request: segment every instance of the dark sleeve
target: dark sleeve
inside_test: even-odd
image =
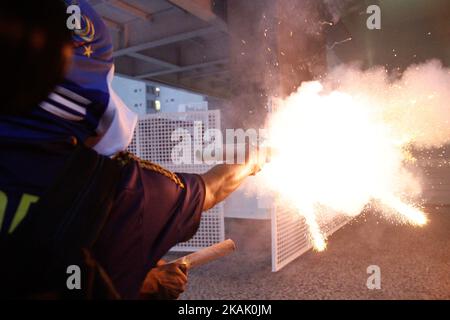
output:
[[[141,166],[136,162],[132,162],[126,167],[125,174],[108,220],[96,247],[96,253],[99,258],[100,262],[110,275],[114,283],[124,296],[131,297],[138,292],[140,285],[149,269],[153,267],[168,251],[172,247],[178,243],[189,240],[198,230],[205,197],[205,186],[203,180],[199,175],[182,173],[174,174],[166,171],[162,173]]]
[[[205,198],[206,191],[204,182],[200,175],[195,174],[177,173],[177,175],[182,181],[184,185],[184,195],[181,195],[180,200],[180,205],[178,209],[178,213],[180,220],[178,223],[178,230],[179,236],[177,240],[177,243],[188,241],[194,236],[198,229]]]
[[[205,197],[205,189],[203,181],[199,175],[191,174],[179,174],[175,175],[182,181],[182,185],[159,173],[145,169],[142,169],[141,175],[145,199],[143,203],[143,222],[144,242],[148,250],[145,254],[153,257],[151,264],[154,265],[160,258],[166,254],[169,249],[180,242],[189,240],[196,232],[199,226],[203,206]]]

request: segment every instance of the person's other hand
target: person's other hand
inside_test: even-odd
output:
[[[167,264],[161,259],[157,264],[157,266],[151,269],[148,273],[141,287],[140,295],[142,299],[155,300],[174,300],[178,298],[180,294],[184,292],[187,284],[187,268],[186,264],[178,263],[173,263]]]

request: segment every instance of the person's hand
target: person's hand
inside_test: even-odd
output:
[[[270,161],[270,158],[271,148],[267,147],[254,147],[248,149],[248,156],[247,160],[246,165],[249,170],[249,174],[250,176],[254,176],[261,171],[265,164]]]
[[[155,300],[174,300],[178,298],[180,294],[184,292],[187,284],[187,264],[175,263],[166,264],[163,260],[160,260],[155,268],[152,268],[148,273],[141,287],[140,295],[142,299]]]

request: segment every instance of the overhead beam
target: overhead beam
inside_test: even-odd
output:
[[[153,48],[170,44],[186,40],[205,35],[218,31],[216,27],[209,27],[205,28],[199,29],[196,30],[177,34],[159,39],[147,42],[137,45],[126,48],[120,49],[114,52],[113,56],[117,57]]]
[[[172,69],[177,68],[179,68],[179,66],[175,64],[170,63],[162,60],[145,55],[138,53],[128,53],[127,56],[143,61],[156,65],[166,68]]]
[[[213,5],[211,0],[168,0],[173,4],[178,7],[190,13],[204,21],[209,22],[213,21],[217,18],[216,14],[212,10]]]
[[[151,78],[153,77],[170,74],[175,73],[188,71],[197,69],[198,68],[203,68],[213,66],[219,64],[221,64],[228,63],[228,59],[220,59],[218,60],[217,60],[191,65],[176,68],[168,70],[164,70],[147,73],[135,76],[134,78],[139,79]]]
[[[109,28],[115,31],[119,32],[123,30],[123,25],[118,22],[115,21],[106,17],[102,16],[102,19]]]
[[[204,21],[217,26],[223,31],[227,31],[227,26],[225,22],[214,13],[213,8],[213,0],[169,0],[169,2],[187,12],[191,14]]]
[[[110,0],[106,2],[106,3],[111,6],[123,11],[137,18],[144,20],[150,19],[151,18],[151,14],[140,9],[134,6],[120,0]]]
[[[182,75],[181,79],[195,79],[209,77],[213,76],[217,76],[225,74],[229,74],[230,72],[229,70],[219,69],[220,70],[215,70],[206,72],[202,72],[193,74]]]

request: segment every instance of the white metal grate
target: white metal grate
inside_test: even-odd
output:
[[[272,211],[272,271],[278,271],[313,247],[310,242],[308,228],[303,217],[287,209],[279,207],[275,207]],[[442,159],[426,158],[426,161],[421,161],[418,167],[421,174],[421,179],[423,190],[422,196],[426,206],[432,205],[445,206],[450,205],[450,167],[448,159]],[[320,225],[328,236],[349,222],[351,218],[341,215],[336,217],[333,221]]]
[[[305,223],[305,219],[297,213],[285,208],[279,207],[275,207],[272,211],[272,271],[275,272],[280,270],[285,266],[312,248],[307,224]],[[326,234],[328,236],[335,232],[351,220],[351,218],[341,215],[339,215],[332,220],[321,224],[321,228]]]
[[[128,147],[128,151],[138,156],[140,154],[138,146],[138,136],[136,135],[137,127],[133,136],[133,138],[129,146]]]
[[[190,148],[194,149],[195,144],[203,146],[203,134],[206,129],[220,129],[220,110],[214,110],[212,111],[204,111],[180,113],[164,113],[152,114],[140,116],[133,140],[129,147],[129,151],[134,153],[142,159],[151,161],[158,164],[171,171],[176,172],[195,173],[200,174],[209,170],[213,166],[204,164],[183,164],[178,165],[172,162],[172,150],[176,145],[180,145],[180,141],[171,141],[172,133],[177,129],[184,129],[188,131],[192,138]],[[171,249],[173,251],[195,251],[202,248],[207,247],[224,240],[224,213],[223,204],[220,204],[203,214],[199,229],[194,237],[188,242],[182,243]],[[194,131],[194,122],[201,122],[201,135],[195,138]],[[183,139],[182,144],[187,144],[190,142]],[[192,152],[191,159],[191,163],[195,160]]]

